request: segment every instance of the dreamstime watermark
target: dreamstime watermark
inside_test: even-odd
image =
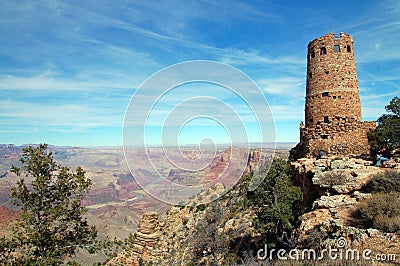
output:
[[[130,171],[138,184],[152,196],[167,203],[184,205],[201,191],[212,187],[218,183],[223,184],[227,191],[234,186],[248,167],[250,150],[257,143],[256,149],[272,158],[275,148],[275,126],[273,117],[267,101],[263,93],[252,79],[241,71],[229,65],[212,61],[189,61],[170,66],[157,72],[144,81],[135,91],[125,113],[123,131],[123,144],[125,157]],[[262,182],[263,174],[255,174],[250,185],[250,190],[254,190]],[[205,197],[189,204],[204,204],[218,197]],[[252,165],[253,170],[259,165]],[[196,146],[186,146],[193,143]]]
[[[257,256],[258,260],[271,260],[275,259],[282,260],[310,260],[314,261],[323,260],[330,260],[335,261],[335,260],[358,261],[364,260],[365,261],[389,261],[393,262],[397,260],[396,254],[383,253],[379,253],[373,254],[373,251],[369,249],[363,249],[363,250],[348,248],[347,246],[348,244],[345,238],[342,237],[336,240],[335,247],[328,245],[328,247],[318,251],[314,249],[292,249],[288,251],[284,249],[268,249],[267,245],[262,249],[258,249]]]

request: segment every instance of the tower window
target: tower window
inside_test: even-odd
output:
[[[336,99],[338,97],[334,96],[333,95],[333,99]]]
[[[310,71],[309,75],[309,79],[313,78],[312,77],[312,73]]]
[[[326,54],[327,52],[326,53],[326,48],[325,47],[321,47],[320,50],[320,55]]]
[[[339,95],[338,98],[341,99],[341,95]]]
[[[315,52],[313,49],[310,54],[310,57],[313,58],[315,57]]]
[[[328,139],[328,135],[321,135],[321,138],[324,139]]]
[[[340,52],[340,45],[334,45],[334,52]]]
[[[328,116],[324,116],[324,123],[329,123],[329,119]]]
[[[323,92],[322,95],[322,97],[327,97],[328,96],[328,92]]]
[[[346,46],[347,52],[351,52],[351,46],[349,45]]]

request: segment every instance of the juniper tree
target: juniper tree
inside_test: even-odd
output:
[[[377,121],[377,125],[376,129],[372,130],[368,133],[368,138],[370,143],[371,149],[371,153],[374,154],[378,152],[382,147],[386,147],[392,149],[400,146],[400,98],[395,96],[385,108],[388,114],[384,114],[379,117]]]
[[[12,188],[10,197],[21,207],[21,215],[13,234],[13,243],[18,247],[17,252],[21,253],[17,259],[21,265],[26,262],[40,264],[58,264],[66,258],[74,255],[78,247],[87,247],[94,243],[97,233],[96,227],[89,225],[84,215],[87,210],[81,204],[82,196],[88,192],[92,183],[89,179],[85,177],[85,173],[81,167],[77,167],[75,173],[66,167],[59,165],[54,161],[53,154],[47,151],[47,144],[41,144],[37,147],[24,148],[21,160],[22,168],[12,166],[11,171],[18,175],[22,173],[33,178],[31,183],[27,184],[24,177],[20,177],[16,187]]]
[[[302,194],[300,188],[292,185],[291,180],[292,177],[290,164],[286,161],[282,159],[276,158],[273,161],[263,181],[257,189],[247,194],[251,205],[255,207],[257,217],[255,223],[256,227],[265,239],[263,240],[271,247],[278,245],[282,247],[289,247],[294,243],[290,243],[291,232],[293,229],[297,218],[300,214],[301,210],[300,206],[302,199]]]

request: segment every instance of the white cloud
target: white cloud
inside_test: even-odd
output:
[[[282,96],[286,98],[303,98],[305,94],[305,79],[301,78],[291,77],[287,77],[285,78],[265,79],[257,81],[260,86],[265,93],[269,94]]]
[[[379,116],[388,100],[399,93],[398,65],[400,41],[400,8],[396,1],[382,1],[373,5],[368,2],[356,17],[341,8],[330,10],[324,4],[318,7],[320,12],[316,14],[310,5],[296,6],[273,4],[264,2],[228,1],[199,1],[195,0],[158,2],[146,1],[119,1],[115,2],[95,1],[68,2],[64,1],[40,2],[3,0],[0,4],[0,67],[1,114],[2,124],[0,129],[3,133],[9,131],[24,132],[23,124],[30,130],[47,124],[55,130],[84,130],[88,128],[107,126],[119,126],[132,92],[147,78],[155,72],[171,64],[194,59],[218,60],[235,66],[255,80],[266,97],[277,121],[302,120],[304,115],[305,74],[306,68],[306,48],[308,37],[325,30],[329,24],[354,36],[357,67],[360,74],[360,93],[365,117]],[[260,96],[257,90],[236,81],[232,86],[245,89],[246,97],[252,99]],[[250,121],[248,109],[237,106],[237,113],[241,114],[244,121]],[[213,96],[231,104],[235,98],[216,92]],[[194,95],[183,92],[172,95],[182,100]],[[175,104],[172,96],[158,110],[162,115],[167,104]],[[265,108],[264,103],[251,102],[253,108]],[[200,104],[192,107],[193,112],[201,111],[204,106]],[[214,110],[229,119],[229,114],[218,108]],[[343,13],[343,19],[337,20],[336,12]],[[171,84],[172,80],[164,79],[160,84]],[[146,115],[146,110],[138,110],[141,114]]]
[[[29,126],[33,126],[64,127],[79,129],[88,128],[114,126],[122,126],[122,114],[116,114],[111,112],[105,108],[73,104],[54,105],[29,103],[9,100],[2,100],[0,103],[0,111],[3,115],[3,119],[2,128],[10,126],[10,127]],[[12,130],[12,128],[8,128],[8,130]]]

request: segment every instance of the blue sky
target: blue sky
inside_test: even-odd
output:
[[[20,144],[44,142],[57,145],[73,145],[82,146],[122,144],[122,127],[125,111],[135,90],[152,74],[171,65],[190,60],[211,60],[229,64],[242,71],[255,81],[268,101],[275,120],[277,141],[298,142],[298,124],[304,117],[304,105],[306,70],[306,51],[308,42],[329,32],[345,32],[353,36],[354,42],[360,93],[364,120],[376,120],[384,111],[384,106],[395,96],[399,96],[400,74],[400,6],[397,1],[350,1],[346,0],[326,1],[190,1],[15,1],[1,0],[0,5],[0,142]],[[191,138],[192,133],[187,127],[185,144],[198,138]]]

